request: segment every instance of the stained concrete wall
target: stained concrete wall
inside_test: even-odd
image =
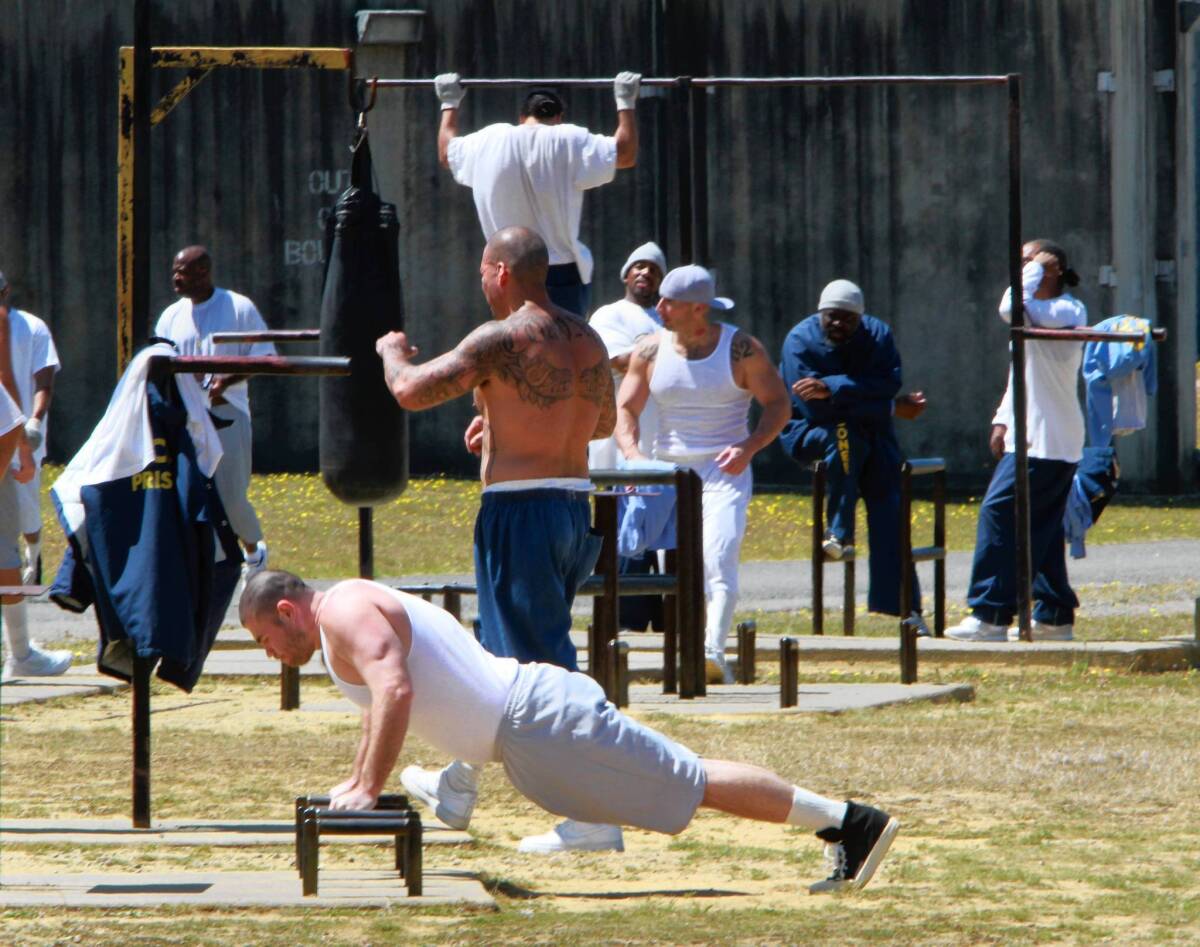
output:
[[[1189,353],[1195,351],[1195,313],[1178,320],[1173,286],[1132,276],[1179,249],[1180,267],[1195,267],[1193,213],[1182,226],[1169,205],[1196,152],[1176,139],[1195,100],[1156,92],[1147,76],[1175,64],[1174,5],[1153,0],[1121,0],[1103,17],[1090,0],[955,0],[938,4],[886,0],[742,0],[490,3],[483,0],[443,0],[427,6],[422,40],[411,46],[360,51],[360,70],[391,69],[419,77],[454,68],[467,75],[610,75],[625,67],[653,74],[1023,73],[1024,234],[1054,236],[1070,250],[1093,321],[1116,311],[1155,312]],[[911,454],[943,454],[963,485],[980,485],[987,477],[986,428],[1007,373],[1006,336],[994,310],[1006,278],[1005,94],[1000,89],[862,89],[719,91],[708,97],[708,257],[738,305],[733,318],[775,351],[791,325],[811,311],[824,281],[846,275],[865,286],[869,310],[893,324],[905,363],[907,387],[926,390],[932,407],[919,422],[899,426]],[[22,305],[48,318],[65,361],[50,446],[60,459],[76,449],[102,411],[115,372],[115,254],[116,48],[133,34],[129,3],[10,0],[0,24],[0,138],[0,200],[10,224],[0,231],[0,261]],[[218,282],[251,295],[275,327],[315,326],[321,290],[321,223],[344,182],[352,122],[341,74],[216,71],[153,132],[152,307],[170,303],[169,256],[185,243],[206,242],[216,254]],[[401,266],[410,331],[424,352],[440,352],[487,315],[476,279],[481,238],[469,194],[435,164],[436,103],[430,91],[383,91],[370,120],[382,193],[399,205],[404,224]],[[684,142],[657,124],[663,99],[646,99],[639,108],[643,147],[639,166],[586,198],[583,237],[596,254],[595,302],[619,296],[617,269],[631,246],[658,234],[677,263],[675,159]],[[211,0],[155,6],[155,45],[354,45],[354,11],[389,4],[326,0]],[[262,379],[254,382],[257,466],[262,470],[315,467],[316,383]],[[1192,418],[1178,377],[1158,408],[1157,431],[1126,447],[1131,484],[1176,489],[1190,476]],[[469,409],[464,402],[415,416],[412,426],[414,470],[471,471],[459,437]],[[467,130],[515,115],[518,93],[471,91],[461,117]],[[615,123],[609,92],[571,94],[570,119],[606,131]],[[1140,128],[1139,159],[1153,182],[1130,197],[1128,139],[1118,129]],[[794,479],[793,469],[773,447],[757,463],[760,480]],[[1124,96],[1097,92],[1096,73],[1115,70]],[[1117,290],[1098,285],[1105,265],[1118,268]],[[1130,213],[1145,215],[1137,231],[1116,227]],[[179,75],[158,71],[155,88],[163,92]],[[1171,363],[1177,375],[1191,364],[1182,355]]]

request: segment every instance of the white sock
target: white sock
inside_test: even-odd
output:
[[[14,659],[19,661],[27,658],[31,652],[28,635],[27,605],[22,601],[16,604],[8,604],[0,606],[3,610],[3,624],[11,655]]]
[[[815,832],[830,828],[840,828],[843,824],[847,809],[847,804],[812,793],[798,786],[794,786],[792,807],[786,819],[788,824],[806,828]]]
[[[442,771],[442,778],[450,788],[457,792],[470,793],[476,793],[479,775],[479,768],[459,760],[455,760]]]

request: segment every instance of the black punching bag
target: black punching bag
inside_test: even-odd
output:
[[[404,326],[398,260],[398,223],[395,205],[383,202],[371,187],[372,168],[368,142],[364,133],[353,155],[350,186],[339,196],[326,227],[326,266],[321,313],[321,352],[326,355],[351,357],[351,376],[320,378],[320,468],[326,486],[339,500],[357,506],[370,506],[388,501],[403,492],[408,478],[407,417],[387,388],[375,343],[380,336]]]

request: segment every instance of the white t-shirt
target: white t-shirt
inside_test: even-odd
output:
[[[485,239],[506,226],[524,226],[539,234],[547,244],[551,265],[576,262],[583,284],[591,283],[593,265],[591,252],[578,239],[584,191],[610,182],[616,171],[616,138],[590,133],[586,128],[569,124],[550,125],[538,123],[514,125],[499,122],[468,135],[452,138],[448,147],[448,165],[456,181],[471,188]]]
[[[588,324],[598,333],[605,345],[610,359],[631,353],[640,337],[655,334],[662,326],[661,319],[653,307],[643,307],[625,298],[596,309]],[[589,446],[589,467],[593,469],[612,469],[619,465],[620,453],[613,436],[591,442]],[[653,448],[657,432],[657,407],[653,399],[648,399],[639,420],[639,446],[645,456],[653,458]],[[615,389],[618,393],[625,374],[613,371]]]
[[[7,434],[17,427],[25,423],[26,417],[4,387],[0,385],[0,436]]]
[[[56,373],[61,368],[51,334],[45,323],[35,315],[10,307],[10,334],[12,365],[19,396],[19,407],[27,418],[32,417],[35,388],[34,374],[46,368],[53,368]],[[39,465],[46,455],[46,442],[44,438],[42,443],[34,453],[34,459]],[[43,434],[49,434],[44,422]]]
[[[276,355],[275,345],[269,342],[214,344],[211,340],[212,333],[262,331],[268,328],[251,300],[241,294],[221,288],[215,288],[212,296],[202,304],[194,305],[186,296],[165,309],[157,323],[154,334],[174,342],[180,355],[245,356]],[[226,389],[224,396],[231,406],[248,416],[250,411],[247,381],[242,381]]]
[[[1081,458],[1085,439],[1084,421],[1077,388],[1084,342],[1029,340],[1025,342],[1026,361],[1027,443],[1029,457],[1077,463]],[[1087,325],[1087,310],[1083,303],[1069,294],[1043,300],[1032,297],[1042,279],[1044,270],[1041,264],[1031,261],[1024,266],[1022,274],[1024,312],[1027,325],[1045,328],[1068,328]],[[1005,452],[1015,452],[1015,424],[1012,402],[1012,371],[1010,366],[1007,389],[991,423],[1006,425]],[[1011,291],[1006,290],[1000,305],[1000,316],[1006,323],[1011,321]]]

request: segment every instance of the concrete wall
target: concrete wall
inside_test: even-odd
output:
[[[1193,98],[1153,92],[1149,73],[1175,64],[1174,5],[1153,0],[1121,0],[1099,17],[1091,0],[962,0],[933,4],[888,0],[691,2],[632,0],[542,3],[442,0],[428,7],[420,44],[360,51],[359,70],[425,77],[452,67],[467,75],[611,75],[623,67],[659,74],[1023,73],[1024,234],[1053,236],[1069,248],[1093,322],[1116,311],[1154,312],[1188,350],[1170,363],[1177,376],[1158,409],[1158,431],[1129,444],[1126,471],[1134,485],[1177,489],[1190,474],[1192,425],[1181,401],[1195,347],[1194,311],[1177,320],[1174,288],[1153,279],[1154,261],[1179,250],[1181,266],[1194,267],[1194,213],[1181,229],[1171,206],[1177,181],[1191,182],[1196,150],[1177,140],[1176,127],[1195,135]],[[708,259],[739,306],[733,317],[774,351],[792,324],[810,312],[825,281],[839,275],[862,283],[870,311],[893,324],[905,363],[907,387],[926,390],[932,407],[918,423],[898,425],[911,454],[945,454],[962,485],[981,485],[989,474],[986,428],[1007,373],[1006,337],[994,309],[1006,278],[1005,95],[1001,89],[869,89],[718,91],[708,98]],[[10,221],[0,232],[0,266],[15,284],[17,302],[49,319],[65,362],[50,445],[60,459],[76,449],[102,410],[114,377],[116,48],[133,34],[129,3],[10,0],[0,21],[0,138],[0,200]],[[170,303],[169,256],[184,243],[206,242],[216,254],[218,282],[251,295],[275,327],[315,326],[321,297],[321,217],[343,185],[352,120],[341,74],[216,71],[153,132],[152,308]],[[436,101],[430,91],[383,91],[370,119],[381,191],[401,208],[405,304],[412,335],[426,353],[444,350],[486,315],[476,276],[482,240],[469,194],[435,164]],[[638,167],[586,198],[583,237],[596,254],[595,302],[619,296],[617,269],[631,246],[660,235],[677,263],[675,157],[683,143],[656,121],[664,100],[648,99],[639,108],[644,150]],[[187,4],[155,3],[155,45],[354,45],[354,10],[389,5],[348,0],[209,0]],[[254,381],[258,469],[313,468],[316,448],[316,384],[310,381]],[[469,412],[465,402],[413,417],[413,470],[471,471],[459,437]],[[466,129],[515,116],[518,93],[471,91],[462,110]],[[568,99],[571,120],[608,131],[615,122],[610,92],[579,92]],[[760,481],[795,479],[792,467],[772,448],[758,462]],[[1095,90],[1098,70],[1124,71],[1138,78],[1115,97]],[[1118,265],[1117,292],[1098,285],[1103,265]],[[180,74],[156,71],[155,86],[164,92]],[[1144,186],[1134,194],[1116,184],[1139,174]],[[1132,147],[1115,127],[1144,129]],[[1115,227],[1130,214],[1145,214],[1138,228]],[[1127,258],[1152,277],[1135,283]]]

